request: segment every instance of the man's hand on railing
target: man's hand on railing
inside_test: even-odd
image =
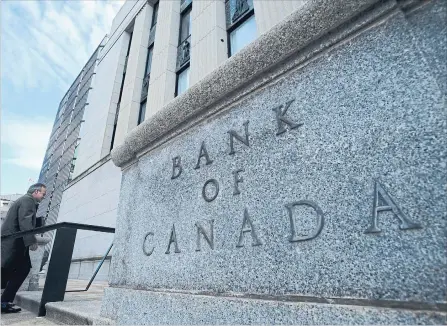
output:
[[[36,243],[31,245],[30,244],[29,249],[32,251],[36,251],[38,248],[38,244]]]
[[[42,235],[36,235],[36,238],[37,244],[42,246],[46,244],[51,241],[51,238],[44,234],[40,234]]]

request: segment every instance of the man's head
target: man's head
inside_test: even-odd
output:
[[[27,193],[31,195],[35,199],[39,202],[45,197],[46,193],[46,187],[44,184],[40,183],[35,183],[37,184],[34,184],[29,188]]]

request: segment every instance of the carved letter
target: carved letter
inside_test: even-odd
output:
[[[235,138],[244,144],[249,147],[249,138],[248,127],[249,121],[247,121],[243,124],[245,128],[245,139],[239,135],[238,135],[236,131],[232,130],[228,131],[228,133],[230,136],[230,150],[229,154],[231,155],[235,154],[233,140],[234,142],[234,138]]]
[[[173,166],[171,179],[174,179],[180,176],[182,172],[181,159],[181,158],[182,157],[178,156],[174,158],[173,159]],[[176,172],[177,170],[177,174]]]
[[[154,249],[154,245],[149,252],[148,250],[147,252],[146,248],[145,243],[146,245],[146,241],[148,241],[148,237],[150,236],[153,237],[154,235],[154,233],[152,232],[148,232],[150,233],[147,233],[144,239],[143,246],[143,253],[147,256],[149,256],[153,253]]]
[[[196,242],[197,246],[196,251],[201,251],[201,247],[200,236],[201,233],[203,235],[205,239],[208,243],[212,250],[213,248],[214,250],[214,239],[213,226],[214,220],[210,220],[210,236],[207,235],[204,228],[203,227],[199,222],[195,223],[195,225],[197,228],[197,238]]]
[[[240,194],[239,188],[238,187],[238,183],[243,182],[243,178],[241,177],[239,177],[238,173],[243,172],[244,172],[244,169],[240,169],[233,172],[234,178],[234,190],[233,195],[236,195]]]
[[[364,233],[378,233],[382,231],[377,227],[378,217],[378,213],[384,211],[392,211],[396,217],[400,220],[400,225],[399,227],[401,230],[418,229],[422,228],[420,224],[414,222],[407,218],[393,200],[388,194],[380,183],[375,179],[374,196],[372,218],[371,226]]]
[[[248,214],[248,212],[247,208],[245,208],[244,213],[244,217],[238,243],[235,247],[242,247],[244,246],[243,242],[244,238],[244,233],[249,232],[251,233],[252,239],[252,246],[257,246],[262,245],[262,243],[259,239],[257,235],[253,224]]]
[[[219,192],[219,186],[218,182],[214,179],[207,180],[203,187],[202,191],[202,195],[205,200],[205,201],[210,202],[214,200],[217,196]],[[213,196],[211,197],[207,197],[206,192],[206,188],[209,183],[211,183],[213,184],[215,188],[215,192]]]
[[[287,130],[283,124],[287,124],[291,130],[303,125],[303,123],[299,123],[299,124],[293,122],[287,118],[286,119],[285,115],[287,111],[290,106],[295,100],[294,99],[289,101],[284,105],[280,105],[272,110],[276,112],[276,118],[278,126],[278,130],[276,134],[277,135],[279,135],[287,131]],[[284,107],[284,110],[281,109]]]
[[[289,215],[291,230],[291,235],[288,240],[291,242],[310,240],[318,236],[322,230],[324,223],[324,216],[322,211],[320,207],[315,203],[311,201],[307,200],[302,200],[286,205]],[[304,236],[297,236],[296,233],[295,221],[293,217],[293,213],[292,209],[296,206],[300,206],[302,205],[309,206],[315,210],[317,215],[317,224],[315,228],[311,234]]]
[[[167,250],[165,253],[166,254],[170,254],[170,248],[172,243],[174,243],[175,247],[175,253],[180,253],[180,251],[178,247],[177,239],[175,229],[174,223],[171,230],[171,232],[170,237]]]
[[[205,142],[203,141],[200,149],[199,156],[197,164],[194,169],[199,169],[200,167],[200,159],[203,157],[205,157],[206,161],[206,165],[210,165],[213,161],[214,160],[210,160],[210,159],[205,146]]]

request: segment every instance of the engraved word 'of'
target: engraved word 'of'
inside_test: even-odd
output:
[[[206,181],[202,189],[202,196],[207,202],[211,202],[216,199],[217,195],[218,197],[219,189],[219,184],[216,179],[211,179]],[[212,184],[214,187],[214,194],[210,197],[209,198],[206,191],[208,184]]]

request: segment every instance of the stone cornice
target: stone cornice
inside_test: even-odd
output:
[[[302,7],[260,37],[237,54],[227,60],[214,71],[192,87],[185,93],[171,101],[156,114],[131,131],[125,138],[124,143],[114,149],[111,154],[113,162],[118,166],[124,168],[131,163],[142,153],[164,142],[210,115],[216,113],[215,105],[229,97],[234,97],[234,93],[238,91],[254,80],[261,79],[264,73],[273,67],[286,62],[291,55],[298,54],[305,51],[312,43],[315,47],[306,58],[306,60],[320,52],[322,48],[329,46],[350,35],[339,30],[340,26],[347,23],[351,25],[349,33],[364,27],[363,21],[369,23],[397,7],[396,0],[310,0]],[[351,24],[351,20],[365,12],[371,12],[371,17],[361,18],[359,22]],[[315,45],[321,39],[329,35],[331,39],[325,46]],[[225,107],[220,105],[219,110]]]

